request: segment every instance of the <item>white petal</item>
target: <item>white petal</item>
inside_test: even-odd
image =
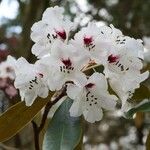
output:
[[[77,86],[73,84],[71,84],[67,86],[67,94],[71,99],[76,100],[77,100],[79,95],[82,90],[82,87]]]
[[[42,20],[46,22],[47,23],[53,23],[54,21],[53,20],[57,19],[58,20],[62,20],[63,18],[63,16],[64,8],[56,6],[54,7],[47,8],[43,14]],[[52,19],[49,19],[50,18]]]
[[[68,79],[69,80],[74,81],[74,83],[82,87],[85,86],[86,82],[87,82],[86,75],[80,71],[74,71],[76,72],[72,73]]]
[[[109,93],[104,95],[104,93],[102,93],[101,96],[100,103],[101,107],[102,107],[108,110],[115,110],[116,102],[116,101],[118,98],[114,95],[109,95]]]
[[[83,113],[85,120],[86,120],[91,123],[94,123],[96,121],[100,121],[102,119],[103,115],[102,109],[97,107],[93,108],[88,108],[88,110],[84,110]]]
[[[142,82],[148,78],[149,76],[149,71],[147,71],[143,73],[140,75],[140,82]]]
[[[61,73],[57,72],[58,73],[52,73],[48,80],[48,84],[49,88],[51,91],[60,90],[65,82],[66,82],[66,78],[64,78],[64,77]]]
[[[45,28],[48,26],[41,21],[38,22],[34,23],[32,27],[31,28],[31,32],[32,30],[31,35],[32,36],[30,36],[33,41],[36,42],[40,41],[42,38],[43,34],[45,34],[44,31],[45,33]]]
[[[96,87],[99,91],[102,90],[107,90],[108,88],[107,81],[104,75],[100,73],[93,73],[92,76],[90,76],[89,80],[88,78],[88,83],[93,83],[97,86]]]
[[[110,85],[111,87],[116,93],[122,101],[123,103],[127,101],[125,100],[127,100],[129,95],[128,92],[129,91],[124,91],[123,89],[123,85],[125,85],[121,83],[121,80],[119,83],[119,79],[111,78],[113,79],[109,80]]]
[[[48,95],[48,91],[49,93],[48,87],[47,87],[44,85],[43,84],[40,88],[39,93],[38,91],[38,96],[44,98],[46,98]]]
[[[75,100],[72,105],[69,111],[70,112],[70,116],[75,117],[77,117],[81,115],[82,113],[82,104],[80,100]]]
[[[20,93],[22,101],[25,100],[26,106],[31,106],[36,98],[37,97],[35,92],[33,91],[26,93],[26,91],[20,91]]]
[[[46,55],[49,54],[50,54],[51,50],[51,44],[47,43],[42,42],[44,43],[42,43],[39,42],[35,43],[32,47],[31,52],[32,50],[32,54],[33,54],[39,58],[41,58]]]

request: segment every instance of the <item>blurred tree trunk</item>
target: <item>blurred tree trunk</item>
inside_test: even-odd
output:
[[[25,13],[21,16],[23,17],[22,20],[22,26],[21,43],[19,49],[19,55],[24,57],[28,59],[30,56],[30,52],[31,54],[30,50],[32,45],[32,41],[30,40],[30,36],[31,28],[32,24],[38,20],[40,19],[38,18],[40,18],[44,8],[43,9],[44,2],[43,4],[43,0],[30,0],[28,4],[27,2],[25,7],[22,8],[25,10],[21,10]]]

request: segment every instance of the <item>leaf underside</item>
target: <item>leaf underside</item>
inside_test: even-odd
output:
[[[72,150],[79,144],[80,140],[82,137],[82,124],[81,117],[71,117],[69,113],[69,110],[71,106],[72,102],[72,100],[68,98],[67,98],[57,110],[52,119],[49,123],[47,131],[44,138],[43,146],[43,150]]]

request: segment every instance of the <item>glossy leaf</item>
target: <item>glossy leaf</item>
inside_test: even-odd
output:
[[[72,100],[68,98],[61,104],[61,105],[57,110],[52,119],[49,123],[47,131],[44,138],[43,146],[43,150],[74,150],[74,149],[80,142],[81,137],[82,139],[82,125],[81,118],[79,117],[71,117],[69,113],[69,110],[71,106],[72,102]]]
[[[125,117],[128,118],[132,118],[135,113],[138,112],[149,112],[150,110],[150,100],[145,100],[143,101],[131,109],[127,112],[125,113]]]
[[[5,112],[0,116],[0,142],[5,141],[12,137],[13,136],[17,133],[29,123],[36,115],[47,103],[49,101],[50,97],[46,99],[37,98],[37,99],[32,106],[28,107],[26,106],[24,102],[20,102],[11,107]]]

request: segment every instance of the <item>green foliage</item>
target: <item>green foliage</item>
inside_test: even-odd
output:
[[[142,84],[141,83],[140,88],[136,89],[134,94],[132,98],[133,99],[137,101],[138,102],[139,102],[144,99],[150,99],[150,91],[146,85]]]
[[[69,113],[69,110],[71,106],[72,102],[72,100],[68,98],[61,104],[61,105],[58,109],[54,115],[54,116],[50,122],[49,123],[48,128],[45,135],[44,140],[43,146],[43,150],[72,150],[79,144],[80,140],[82,137],[82,125],[81,118],[79,117],[71,117]]]
[[[131,119],[136,112],[150,112],[150,100],[146,100],[144,101],[143,101],[139,104],[134,107],[127,112],[125,113],[125,117]]]
[[[5,112],[0,116],[0,142],[8,140],[10,138],[15,135],[29,123],[43,107],[46,105],[50,98],[45,99],[37,98],[37,99],[32,106],[28,107],[26,106],[24,102],[20,102],[11,107]]]

